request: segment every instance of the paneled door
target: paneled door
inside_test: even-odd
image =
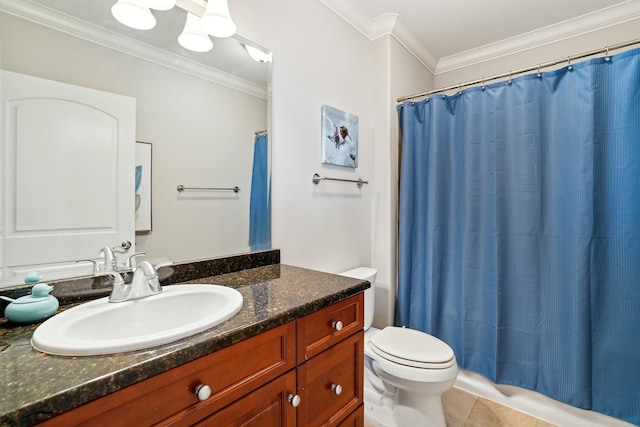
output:
[[[120,247],[123,242],[132,242],[131,249],[119,251],[122,258],[135,252],[134,200],[135,99],[128,97],[1,70],[0,77],[2,162],[0,169],[3,184],[0,190],[2,205],[1,221],[3,282],[19,282],[25,271],[37,270],[47,279],[71,273],[87,273],[91,271],[89,263],[80,267],[74,262],[79,259],[96,258],[102,246]]]

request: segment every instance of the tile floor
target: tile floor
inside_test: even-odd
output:
[[[443,405],[447,427],[555,427],[554,425],[483,398],[463,391],[456,388],[454,388],[443,395]],[[365,420],[365,427],[387,427],[385,426],[377,426],[369,421]],[[408,427],[420,427],[418,426],[405,426]]]

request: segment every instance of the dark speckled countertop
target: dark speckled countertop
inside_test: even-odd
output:
[[[0,325],[0,357],[4,366],[0,379],[0,426],[28,426],[125,387],[310,313],[356,294],[370,286],[368,282],[316,271],[277,264],[196,279],[189,279],[189,283],[217,284],[237,288],[245,298],[242,310],[231,319],[205,332],[165,345],[141,351],[102,356],[64,357],[47,355],[34,350],[30,344],[30,338],[37,325],[15,326],[3,319]]]

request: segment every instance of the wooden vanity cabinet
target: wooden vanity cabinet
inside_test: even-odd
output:
[[[116,426],[129,427],[133,426],[168,425],[182,426],[192,425],[295,367],[295,323],[291,322],[172,369],[83,405],[44,422],[42,426]],[[201,402],[194,391],[200,383],[211,387],[211,396]],[[295,394],[295,386],[290,391]]]
[[[306,316],[298,320],[298,392],[302,401],[298,409],[298,421],[300,426],[336,426],[360,406],[363,401],[364,350],[363,313],[363,293]]]
[[[364,335],[363,328],[363,293],[301,318],[160,374],[91,402],[44,422],[42,426],[145,426],[150,425],[173,426],[198,426],[313,427],[317,426],[362,427],[364,423],[363,394]],[[200,402],[194,391],[199,384],[207,384],[211,389],[211,397]],[[299,399],[300,404],[295,408],[290,401]]]

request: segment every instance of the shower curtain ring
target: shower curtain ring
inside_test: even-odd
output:
[[[457,93],[462,94],[461,83],[459,83],[458,86],[459,92]]]
[[[609,62],[611,58],[610,59],[609,52],[609,48],[610,47],[606,46],[604,60],[605,62]]]
[[[483,92],[486,88],[485,83],[485,79],[483,76],[482,80],[482,84],[481,88]]]
[[[509,73],[509,77],[508,84],[511,85],[512,83],[512,72],[510,69]]]
[[[541,70],[541,66],[542,65],[538,64],[537,71],[537,77],[540,78],[542,77]]]
[[[569,55],[567,58],[568,65],[567,68],[570,72],[571,71],[573,70],[573,66],[571,64],[571,58]]]

